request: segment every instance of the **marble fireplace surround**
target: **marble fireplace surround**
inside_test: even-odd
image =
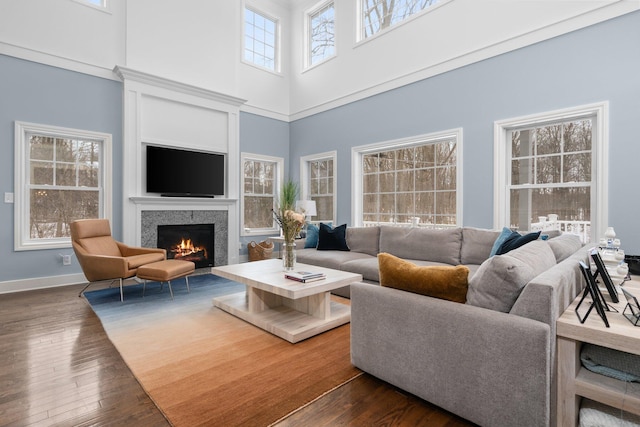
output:
[[[238,220],[236,212],[237,200],[212,198],[154,197],[133,197],[129,199],[136,208],[133,235],[131,240],[135,241],[136,245],[148,247],[157,247],[157,225],[208,224],[215,224],[214,236],[215,242],[214,266],[218,266],[238,263],[238,238],[234,232],[238,227]]]
[[[228,264],[228,211],[204,210],[172,210],[144,211],[141,212],[141,245],[144,247],[157,247],[157,231],[158,225],[183,225],[214,224],[214,266],[222,266]]]

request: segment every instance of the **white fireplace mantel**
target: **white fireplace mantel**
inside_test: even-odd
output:
[[[123,154],[123,235],[125,243],[139,244],[141,237],[141,212],[145,210],[228,210],[228,240],[229,244],[228,261],[231,265],[238,262],[240,234],[239,213],[239,120],[240,106],[246,101],[239,98],[124,67],[118,66],[113,71],[124,81]],[[226,167],[227,177],[224,197],[215,198],[163,197],[146,192],[146,163],[145,152],[147,143],[173,147],[221,153],[226,154]]]

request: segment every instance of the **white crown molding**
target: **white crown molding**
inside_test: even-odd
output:
[[[111,69],[106,68],[67,58],[35,50],[22,47],[8,43],[0,42],[0,54],[2,54],[29,61],[64,69],[98,77],[116,81],[119,79],[113,73]]]
[[[206,89],[201,87],[180,82],[148,73],[122,66],[115,66],[113,72],[123,81],[132,81],[147,84],[181,93],[215,101],[222,102],[233,106],[238,107],[246,102],[246,100],[218,92]]]

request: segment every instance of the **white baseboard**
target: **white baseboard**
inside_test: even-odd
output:
[[[84,275],[80,273],[81,274],[74,274],[58,276],[24,279],[0,282],[0,294],[17,292],[56,287],[61,286],[65,286],[74,284],[87,283],[87,281]]]

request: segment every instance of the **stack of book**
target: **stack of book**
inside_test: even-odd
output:
[[[325,274],[320,272],[302,271],[291,271],[286,273],[285,274],[285,278],[296,281],[304,283],[314,281],[321,280],[325,278]]]

